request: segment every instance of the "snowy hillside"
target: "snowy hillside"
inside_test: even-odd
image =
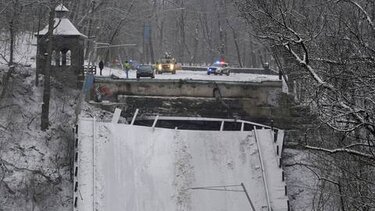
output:
[[[0,174],[2,178],[0,188],[0,206],[1,210],[15,210],[19,211],[34,210],[67,210],[71,205],[71,196],[72,192],[70,178],[70,149],[72,135],[71,131],[72,117],[74,115],[75,97],[77,93],[72,90],[65,90],[56,82],[54,82],[52,93],[53,98],[51,104],[51,124],[50,129],[44,132],[40,131],[40,120],[42,96],[43,87],[35,87],[33,83],[34,78],[32,69],[27,69],[19,67],[13,75],[8,94],[1,100],[0,115],[0,161],[1,165]]]
[[[61,211],[72,210],[72,198],[73,194],[72,183],[72,169],[71,165],[73,157],[72,151],[74,139],[72,129],[79,91],[64,87],[61,83],[52,79],[50,110],[50,128],[46,131],[40,131],[41,106],[43,87],[35,87],[35,69],[27,67],[17,66],[10,79],[8,90],[7,94],[0,101],[0,200],[0,210],[9,211]],[[91,113],[105,118],[105,113],[84,104],[83,109]],[[2,70],[7,70],[7,66],[3,66]],[[5,71],[0,71],[1,78]]]

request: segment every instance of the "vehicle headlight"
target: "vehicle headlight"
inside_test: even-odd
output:
[[[158,66],[158,70],[161,70],[162,69],[162,65],[160,63]]]
[[[171,70],[175,69],[174,68],[174,64],[171,64],[170,67]]]

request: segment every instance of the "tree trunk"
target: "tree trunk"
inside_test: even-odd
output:
[[[115,28],[115,29],[110,38],[108,43],[111,45],[112,45],[114,40],[118,34],[121,30],[123,26],[125,26],[124,22],[127,20],[134,5],[135,0],[133,0],[130,4],[130,5],[125,16],[121,19]],[[105,54],[105,63],[108,63],[109,59],[109,54],[110,48],[107,48],[107,50]]]
[[[228,19],[227,18],[227,23],[232,32],[235,46],[236,48],[237,57],[238,61],[240,67],[243,67],[241,56],[240,48],[239,47],[237,34],[233,27],[230,24]]]
[[[185,25],[184,10],[181,10],[180,18],[179,22],[180,34],[181,37],[179,41],[179,59],[182,64],[184,62],[185,52],[185,45],[186,41],[185,30]],[[184,8],[184,1],[182,0],[181,3],[181,8]]]
[[[51,7],[49,14],[49,23],[47,37],[47,56],[45,66],[44,75],[45,73],[44,80],[43,102],[42,108],[41,123],[41,129],[44,130],[48,129],[49,123],[49,108],[51,87],[50,86],[51,62],[51,58],[53,45],[53,40],[54,18],[55,12],[54,8],[56,7]]]
[[[199,37],[198,25],[197,23],[195,30],[193,46],[193,54],[191,55],[190,64],[191,65],[196,64],[197,62],[196,58],[198,58],[198,53]]]
[[[222,20],[222,13],[221,9],[223,6],[222,2],[220,0],[217,4],[216,9],[217,7],[217,18],[219,30],[219,48],[220,60],[223,61],[225,57],[225,49],[224,32]]]
[[[208,56],[207,56],[204,58],[203,59],[211,61],[213,60],[212,51],[213,51],[212,44],[211,34],[209,28],[207,17],[207,14],[202,14],[204,15],[200,16],[200,21],[203,32],[203,37],[206,42],[208,46]]]
[[[165,51],[164,46],[164,26],[165,20],[163,16],[161,16],[160,19],[160,30],[159,37],[160,35],[159,40],[159,56],[160,58],[160,53]],[[161,12],[163,12],[165,7],[164,6],[165,2],[166,1],[162,0],[162,7]]]
[[[15,1],[13,7],[13,11],[10,18],[11,18],[9,22],[10,44],[10,57],[8,63],[9,69],[6,75],[2,77],[4,78],[2,80],[3,84],[3,88],[0,95],[0,101],[4,98],[7,92],[8,88],[9,81],[11,76],[15,69],[14,62],[14,54],[15,34],[15,30],[16,25],[15,20],[18,16],[17,9],[18,11],[18,1]]]
[[[15,37],[14,20],[11,20],[9,24],[10,36],[10,57],[9,61],[8,66],[12,66],[14,61],[14,41]]]
[[[345,203],[344,202],[342,189],[340,181],[339,180],[338,185],[340,199],[340,203],[341,211],[346,211],[345,207]]]
[[[38,20],[37,33],[37,37],[39,37],[40,28],[41,24],[42,13],[42,9],[40,6],[39,11]],[[41,70],[36,70],[35,81],[35,86],[37,86],[38,88],[39,84],[39,71]],[[39,50],[37,47],[37,54],[35,55],[39,55]]]
[[[155,63],[154,52],[153,44],[152,39],[152,27],[150,30],[149,43],[149,47],[150,55],[151,63],[153,64]]]

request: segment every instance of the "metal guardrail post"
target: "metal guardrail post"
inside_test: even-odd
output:
[[[152,128],[154,129],[157,123],[159,116],[157,115],[153,123]]]
[[[93,170],[92,174],[93,178],[93,189],[92,187],[93,191],[93,210],[96,210],[95,204],[96,199],[95,186],[95,150],[96,134],[96,119],[94,116],[93,123],[93,146],[92,150],[94,151],[92,151],[93,167],[92,165]]]
[[[74,151],[73,170],[73,192],[73,210],[77,210],[78,204],[78,182],[77,176],[78,174],[78,164],[77,166],[78,158],[78,124],[76,124],[73,128],[73,145]]]
[[[138,114],[139,110],[138,108],[137,108],[134,114],[130,125],[133,125]]]
[[[269,193],[268,186],[267,177],[264,166],[262,152],[259,142],[257,134],[256,128],[254,125],[254,129],[255,141],[256,141],[259,152],[259,157],[261,166],[262,176],[264,184],[266,196],[267,203],[268,209],[268,211],[270,211],[272,210],[271,206]]]
[[[223,131],[224,127],[224,122],[226,121],[223,121],[221,122],[220,131]]]

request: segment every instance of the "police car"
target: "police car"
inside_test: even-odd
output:
[[[207,68],[207,73],[208,75],[212,74],[217,75],[222,75],[224,74],[228,76],[230,75],[230,69],[228,63],[221,61],[217,61]]]

